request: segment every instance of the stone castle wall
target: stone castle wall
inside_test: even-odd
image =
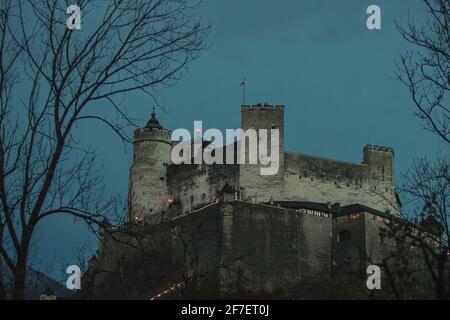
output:
[[[202,204],[213,201],[217,197],[218,193],[223,187],[227,183],[235,189],[238,185],[238,175],[239,169],[238,165],[196,165],[182,164],[180,165],[170,165],[167,170],[167,180],[169,197],[176,201],[181,209],[181,213],[187,212]]]
[[[155,215],[166,210],[171,201],[175,200],[180,203],[182,213],[189,211],[217,196],[217,192],[227,183],[238,191],[241,199],[257,203],[282,200],[322,202],[338,202],[342,205],[358,203],[383,211],[398,213],[400,205],[395,194],[393,159],[393,151],[389,148],[366,145],[363,152],[363,162],[359,164],[327,159],[284,151],[284,106],[241,106],[241,129],[278,129],[280,134],[279,153],[279,170],[277,174],[263,177],[260,172],[261,165],[244,164],[205,165],[175,165],[170,163],[170,155],[172,146],[169,142],[170,138],[170,131],[163,129],[137,131],[135,139],[135,154],[130,176],[130,209],[132,220],[139,214]],[[248,159],[249,146],[247,141],[245,159]],[[271,138],[269,133],[268,142],[269,147]]]
[[[290,209],[230,199],[210,206],[199,211],[187,214],[158,225],[131,225],[122,230],[112,230],[103,237],[97,259],[90,269],[95,276],[91,278],[94,294],[101,297],[116,298],[123,294],[136,298],[151,297],[171,286],[185,280],[193,286],[196,282],[201,287],[226,296],[238,291],[253,294],[274,292],[286,289],[296,285],[303,279],[314,276],[329,277],[331,264],[332,217],[317,216]]]
[[[222,205],[228,207],[229,220],[224,219],[224,229],[226,229],[227,241],[223,244],[224,255],[230,261],[235,261],[229,267],[232,271],[221,275],[222,287],[232,286],[232,282],[236,281],[247,291],[257,292],[261,291],[270,292],[292,286],[303,278],[317,275],[322,276],[330,274],[332,223],[332,217],[321,217],[294,211],[296,210],[265,205],[261,205],[240,201]],[[245,279],[252,279],[246,282]]]
[[[377,175],[373,173],[372,164],[363,163],[361,164],[351,163],[294,153],[285,153],[285,175],[283,195],[281,200],[301,201],[322,202],[320,203],[337,202],[343,205],[347,205],[355,203],[359,203],[384,212],[388,210],[393,213],[398,212],[398,205],[395,195],[393,180],[388,178],[390,172],[385,172],[385,180],[379,179]],[[383,159],[386,163],[391,161],[388,157]]]

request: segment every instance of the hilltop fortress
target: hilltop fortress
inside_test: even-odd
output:
[[[82,284],[93,296],[107,298],[162,299],[176,297],[184,298],[203,297],[313,297],[310,293],[318,291],[317,297],[352,297],[360,293],[367,298],[366,267],[373,264],[385,267],[388,256],[391,270],[405,271],[397,265],[403,261],[418,261],[411,265],[426,268],[420,261],[421,250],[413,245],[407,245],[410,258],[397,260],[392,259],[403,245],[397,238],[391,228],[405,230],[406,234],[420,235],[425,234],[439,243],[441,230],[429,221],[416,225],[399,218],[400,203],[395,192],[393,153],[391,148],[368,145],[363,148],[362,163],[351,163],[284,151],[284,107],[265,105],[241,106],[241,129],[279,129],[279,171],[273,175],[260,175],[260,164],[171,164],[171,149],[181,141],[171,141],[171,131],[162,127],[154,112],[145,127],[135,131],[134,157],[130,172],[128,223],[115,229],[105,222],[100,231],[101,245],[96,255],[91,259]],[[390,291],[380,290],[380,294],[388,296]],[[333,282],[337,287],[330,289]]]
[[[395,192],[394,173],[394,154],[392,148],[367,145],[363,148],[362,163],[352,163],[285,151],[284,146],[285,127],[284,122],[284,106],[280,105],[275,106],[258,104],[253,106],[241,105],[241,129],[279,129],[279,169],[277,175],[263,176],[259,173],[262,165],[242,164],[221,164],[176,165],[171,163],[171,149],[177,142],[171,141],[171,131],[161,126],[154,113],[144,128],[135,131],[134,157],[130,172],[129,195],[129,222],[156,221],[151,218],[163,216],[176,203],[183,214],[194,208],[215,198],[225,185],[231,186],[236,193],[236,198],[254,203],[264,203],[276,201],[301,201],[325,203],[339,203],[343,205],[358,203],[385,212],[398,214],[400,204]]]

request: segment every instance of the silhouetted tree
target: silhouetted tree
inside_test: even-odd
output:
[[[448,156],[441,154],[434,162],[425,158],[416,160],[413,164],[402,176],[402,182],[401,191],[405,200],[413,211],[409,213],[416,221],[420,221],[420,226],[423,231],[419,237],[413,233],[410,236],[413,240],[416,247],[420,249],[425,264],[435,289],[436,298],[450,298],[450,292],[449,282],[450,278],[450,261],[449,257],[450,239],[450,213],[449,209],[450,203],[450,163]]]
[[[438,136],[450,144],[450,110],[448,102],[448,97],[450,86],[450,2],[446,0],[422,0],[427,11],[426,21],[422,25],[410,17],[406,25],[397,24],[397,28],[403,38],[416,48],[416,52],[408,52],[401,56],[400,60],[397,64],[397,78],[409,89],[410,95],[415,106],[417,116],[423,121],[425,128]]]
[[[91,120],[107,125],[125,141],[130,141],[124,129],[135,124],[123,104],[124,94],[141,91],[155,101],[155,88],[174,84],[183,71],[205,48],[205,39],[210,27],[203,27],[195,14],[198,4],[187,0],[81,0],[76,2],[81,10],[82,30],[71,30],[66,26],[67,14],[67,2],[57,0],[2,0],[0,6],[0,254],[13,274],[13,296],[17,299],[24,298],[25,277],[33,236],[37,226],[43,219],[65,213],[85,221],[94,229],[116,206],[115,199],[106,199],[101,185],[102,175],[95,164],[94,150],[84,148],[82,141],[77,141],[75,129],[78,123]]]

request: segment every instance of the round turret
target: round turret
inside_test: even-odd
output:
[[[170,165],[171,145],[171,131],[162,127],[156,117],[155,111],[153,110],[151,117],[144,128],[136,130],[134,134],[134,157],[130,172],[129,209],[129,217],[131,223],[139,223],[150,220],[149,218],[159,218],[168,205],[168,196],[166,178],[166,170],[169,163]]]

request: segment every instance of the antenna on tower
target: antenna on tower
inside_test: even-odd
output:
[[[246,83],[245,76],[239,85],[243,87],[243,105],[246,105],[245,101],[246,99],[245,100],[246,96],[246,90],[245,92],[246,87]]]

